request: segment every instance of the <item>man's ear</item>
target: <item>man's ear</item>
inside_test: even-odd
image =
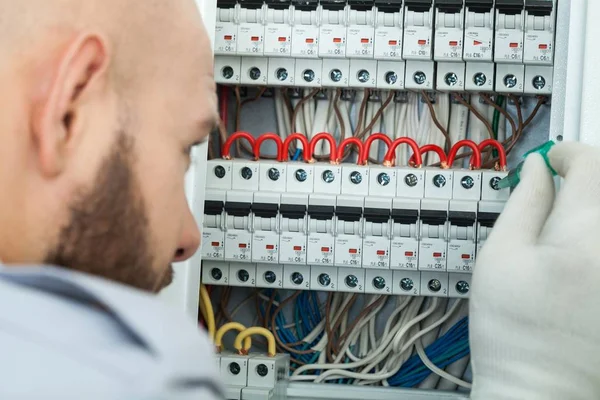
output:
[[[49,177],[53,177],[61,173],[65,165],[69,149],[78,138],[81,133],[81,128],[84,124],[82,120],[82,105],[96,97],[106,94],[107,71],[110,60],[107,43],[101,35],[90,33],[83,33],[70,42],[61,55],[53,60],[57,63],[52,66],[53,74],[45,75],[39,83],[39,87],[47,89],[36,101],[32,115],[31,127],[39,166],[43,175]]]

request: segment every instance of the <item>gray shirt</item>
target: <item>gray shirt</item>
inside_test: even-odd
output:
[[[35,266],[4,267],[0,264],[0,399],[216,399],[222,397],[213,352],[213,347],[204,333],[200,331],[195,323],[176,310],[171,309],[152,295],[95,277],[55,267]]]

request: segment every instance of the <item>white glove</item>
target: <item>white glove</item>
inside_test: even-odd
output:
[[[600,150],[576,143],[556,144],[549,153],[550,164],[564,180],[556,197],[552,178],[541,156],[535,154],[528,157],[521,174],[521,182],[512,195],[479,256],[473,279],[470,307],[470,337],[474,378],[471,398],[481,400],[511,399],[536,400],[600,399]]]

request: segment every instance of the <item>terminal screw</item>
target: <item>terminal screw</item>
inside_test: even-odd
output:
[[[433,183],[436,187],[441,188],[445,186],[446,184],[446,179],[443,175],[439,174],[438,174],[433,177]]]
[[[325,273],[318,275],[318,280],[319,284],[325,287],[329,286],[330,282],[331,284],[331,279],[329,275]]]
[[[455,73],[451,72],[449,73],[447,73],[444,78],[445,83],[449,86],[455,86],[458,82],[458,77]]]
[[[335,180],[335,176],[332,170],[325,170],[322,174],[322,180],[326,183],[331,183]]]
[[[409,187],[413,187],[417,185],[418,183],[418,179],[416,175],[412,174],[409,174],[405,176],[404,180],[407,186],[408,185]]]
[[[425,73],[421,71],[414,72],[413,79],[416,84],[420,85],[424,84],[427,78]]]
[[[248,180],[249,180],[252,178],[253,174],[252,170],[248,167],[243,167],[241,171],[241,175],[243,179]]]
[[[304,182],[307,180],[308,176],[307,172],[306,171],[302,169],[298,169],[297,171],[296,169],[295,175],[296,179],[300,182]]]
[[[409,291],[413,289],[414,285],[414,283],[412,279],[408,278],[403,278],[400,282],[400,286],[402,290],[407,291]]]
[[[491,188],[494,190],[500,190],[499,186],[498,188],[498,183],[500,182],[501,178],[499,177],[495,177],[491,178],[489,183]]]
[[[475,183],[474,179],[470,176],[466,176],[461,179],[461,186],[466,189],[470,189],[474,187]]]
[[[349,275],[345,278],[345,282],[348,287],[353,289],[357,287],[358,283],[358,278],[354,275]]]
[[[276,76],[279,81],[285,81],[288,77],[288,73],[286,69],[284,68],[280,68],[276,70]]]
[[[221,280],[222,276],[223,276],[222,271],[218,268],[214,268],[210,270],[211,276],[215,281],[217,281]]]
[[[343,74],[342,73],[339,69],[332,69],[330,73],[330,79],[334,82],[340,82],[342,78]]]
[[[350,176],[350,180],[352,183],[357,185],[361,183],[362,181],[362,175],[361,173],[357,171],[353,171]]]
[[[516,76],[512,74],[509,74],[505,76],[503,80],[504,83],[507,88],[513,88],[517,86],[518,80]]]
[[[238,279],[242,282],[247,282],[249,279],[249,275],[248,271],[242,269],[238,271],[237,275]]]
[[[250,79],[254,80],[258,80],[259,79],[261,75],[261,71],[259,68],[255,67],[254,67],[249,70],[249,75]]]
[[[386,173],[380,173],[377,178],[378,182],[381,186],[386,186],[390,183],[391,179],[389,175]]]
[[[232,78],[234,74],[234,72],[233,68],[229,66],[225,66],[222,70],[221,73],[223,78],[227,79],[227,80]]]
[[[313,81],[315,77],[315,73],[313,70],[309,69],[303,71],[303,79],[307,82],[309,83]]]
[[[398,77],[396,73],[392,71],[390,71],[385,74],[385,79],[386,83],[391,85],[396,84]]]
[[[291,281],[296,285],[300,285],[303,283],[304,279],[302,274],[298,272],[294,272],[291,276]]]
[[[362,69],[363,70],[358,71],[357,76],[358,81],[362,83],[364,83],[368,82],[370,77],[370,73],[366,70]]]
[[[379,276],[378,276],[374,278],[372,282],[374,287],[379,290],[381,290],[385,288],[386,282],[384,278]]]
[[[428,283],[428,287],[430,291],[435,292],[437,292],[441,290],[441,282],[437,279],[431,279]]]
[[[214,173],[217,178],[221,179],[226,175],[226,171],[224,167],[220,165],[217,165],[214,169]]]
[[[455,287],[458,293],[463,294],[463,295],[469,292],[469,283],[465,281],[458,281]]]
[[[268,171],[268,175],[271,180],[273,181],[277,181],[280,177],[280,171],[276,168],[270,168]]]
[[[275,273],[272,271],[268,271],[264,273],[264,279],[267,283],[272,284],[276,281],[277,277]]]
[[[234,362],[233,362],[229,364],[229,368],[230,372],[234,375],[238,375],[241,371],[240,365],[238,363]]]
[[[259,376],[264,377],[268,374],[268,367],[264,364],[260,364],[256,367],[256,371]]]
[[[474,84],[477,86],[481,87],[485,85],[487,81],[487,78],[485,74],[481,72],[477,72],[479,73],[474,74],[473,79]]]
[[[546,81],[544,77],[539,75],[538,75],[534,77],[532,81],[532,84],[535,89],[540,90],[544,88],[546,84]]]

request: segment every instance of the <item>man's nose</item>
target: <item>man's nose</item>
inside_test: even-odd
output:
[[[194,217],[188,207],[182,234],[176,254],[175,253],[173,262],[179,262],[187,260],[195,254],[200,244],[200,232]]]

